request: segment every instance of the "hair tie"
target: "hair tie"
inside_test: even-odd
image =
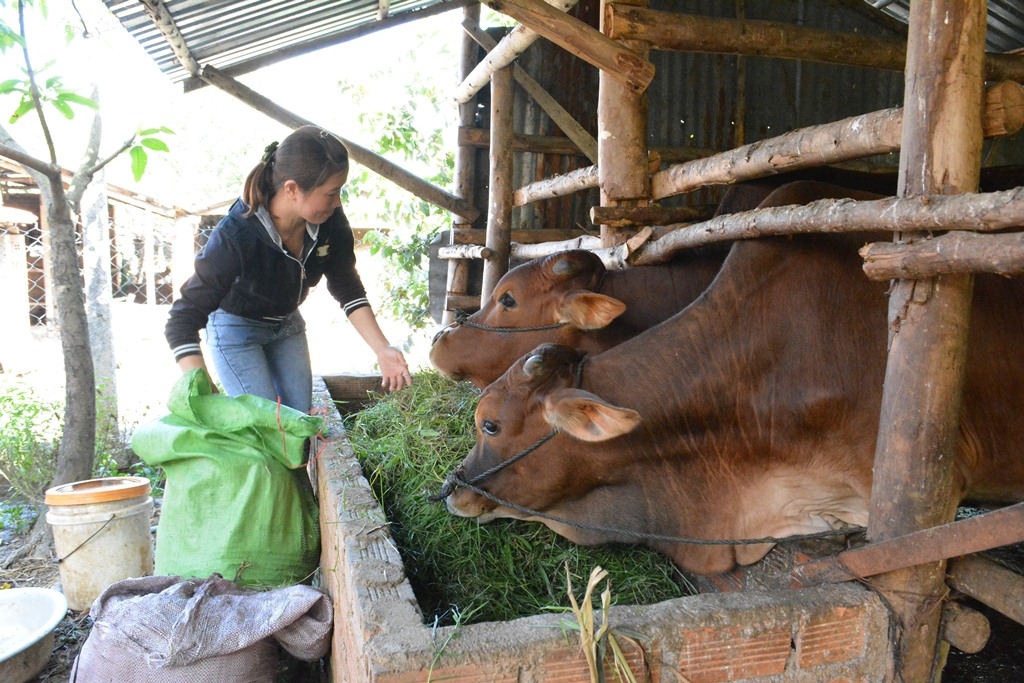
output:
[[[276,151],[279,145],[276,140],[265,147],[264,154],[262,157],[262,163],[267,164],[272,163]]]

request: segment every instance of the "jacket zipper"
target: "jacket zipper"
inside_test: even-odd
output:
[[[290,259],[299,264],[300,268],[300,283],[296,298],[297,305],[301,304],[302,294],[302,287],[306,277],[305,263],[313,249],[311,249],[303,256],[302,261],[296,258],[282,246],[282,252]]]

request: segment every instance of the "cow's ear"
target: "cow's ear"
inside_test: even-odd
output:
[[[583,250],[570,250],[548,256],[545,264],[556,281],[567,281],[582,275],[589,275],[592,279],[597,278],[604,274],[605,267],[602,261],[593,253]]]
[[[578,329],[588,330],[604,328],[626,310],[626,304],[619,300],[605,295],[587,291],[578,291],[567,294],[563,299],[558,310],[559,322],[566,322]]]
[[[593,394],[577,389],[560,389],[552,392],[545,400],[545,418],[552,427],[563,431],[582,441],[597,442],[612,439],[632,431],[640,422],[640,414],[633,410],[611,405]]]

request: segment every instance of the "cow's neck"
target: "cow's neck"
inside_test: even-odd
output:
[[[731,253],[714,284],[684,312],[646,334],[590,359],[585,365],[580,387],[613,404],[637,410],[644,417],[638,429],[609,443],[603,470],[619,472],[619,482],[634,489],[620,494],[641,502],[632,509],[631,523],[673,535],[706,538],[730,538],[792,533],[799,528],[820,530],[832,516],[852,524],[861,524],[870,483],[855,475],[858,458],[871,457],[878,412],[876,394],[863,396],[832,384],[841,373],[828,334],[859,344],[867,333],[884,351],[885,305],[881,287],[871,286],[860,272],[855,247],[849,252],[798,252],[791,244],[768,241],[740,245]],[[705,572],[763,555],[768,546],[663,546],[651,543],[683,565]],[[777,517],[754,524],[726,511],[745,505],[754,511],[758,497],[785,496],[797,501]],[[803,490],[785,476],[796,462],[827,473],[832,477],[821,490]],[[878,295],[877,316],[867,315],[845,298],[835,301],[824,293],[837,286],[850,300]],[[854,364],[856,373],[884,375],[884,353],[875,367]],[[692,510],[665,510],[667,501],[685,501]],[[871,410],[852,411],[849,401],[874,402]],[[672,488],[696,483],[701,487],[700,495]],[[871,421],[859,424],[849,414],[869,414]],[[768,489],[759,490],[754,482],[775,481]],[[645,370],[636,371],[639,358]],[[657,371],[671,366],[671,374]]]

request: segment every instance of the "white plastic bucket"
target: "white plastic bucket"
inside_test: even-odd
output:
[[[153,506],[149,481],[142,477],[111,477],[73,483],[51,488],[46,493],[45,501],[49,508],[46,517],[53,531],[62,589],[71,610],[87,611],[101,592],[110,585],[123,579],[150,575],[154,569],[150,523]]]

